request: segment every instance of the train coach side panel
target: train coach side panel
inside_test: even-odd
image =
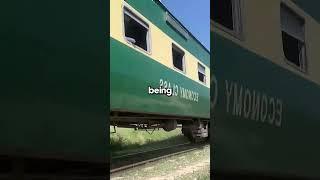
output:
[[[209,106],[209,88],[196,82],[173,70],[159,63],[145,55],[112,38],[110,40],[111,55],[110,58],[110,101],[111,110],[115,111],[117,110],[131,112],[150,113],[167,115],[209,118],[210,109]],[[174,94],[171,98],[164,95],[148,95],[148,87],[159,88],[160,84],[165,88],[164,82],[173,89]],[[192,92],[191,96],[185,94],[186,90]]]
[[[320,160],[320,147],[317,140],[320,124],[320,113],[318,109],[318,104],[320,101],[319,86],[298,76],[243,48],[235,44],[213,32],[211,35],[214,52],[214,56],[211,57],[212,68],[217,81],[218,92],[217,103],[213,110],[214,117],[216,126],[214,156],[214,166],[216,172],[257,173],[264,175],[301,176],[308,177],[319,177],[318,165]],[[211,89],[213,95],[215,91],[214,84]]]
[[[184,116],[209,119],[210,110],[209,103],[210,62],[209,53],[195,38],[191,37],[185,38],[166,22],[165,17],[168,12],[160,2],[147,0],[135,1],[128,1],[119,0],[110,2],[110,40],[110,101],[111,111],[118,111],[153,114],[175,116]],[[148,26],[148,37],[151,49],[147,52],[127,42],[125,35],[124,21],[123,20],[124,7],[129,10],[138,18]],[[185,71],[183,72],[174,67],[172,56],[172,46],[177,46],[184,54],[184,67]],[[155,88],[161,87],[170,88],[173,90],[173,97],[168,97],[165,95],[148,95],[148,86]],[[200,82],[198,75],[198,64],[201,64],[205,69],[206,83]]]
[[[159,0],[152,1],[148,0],[142,0],[138,1],[134,0],[129,0],[125,1],[128,2],[134,8],[149,19],[153,24],[159,28],[166,34],[173,39],[180,45],[182,46],[192,54],[198,59],[200,59],[206,66],[210,66],[210,53],[195,39],[191,38],[190,36],[188,40],[187,40],[183,37],[174,29],[168,25],[165,20],[165,15],[166,13],[164,9],[158,4],[162,4],[161,3],[157,3],[155,2]]]

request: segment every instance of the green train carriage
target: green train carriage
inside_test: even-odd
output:
[[[161,127],[168,131],[175,129],[178,123],[183,125],[183,133],[193,140],[198,140],[205,139],[208,135],[208,127],[210,115],[209,101],[210,77],[210,55],[208,50],[204,47],[193,36],[164,6],[161,2],[148,0],[137,1],[131,0],[126,1],[120,0],[112,0],[110,4],[110,108],[111,125],[134,128],[138,127],[143,128],[152,128]],[[171,97],[164,95],[152,95],[148,94],[148,87],[156,88],[160,87],[171,88],[173,92]]]
[[[295,178],[319,178],[320,146],[317,140],[320,124],[320,115],[318,105],[320,101],[320,65],[319,61],[320,55],[319,47],[320,43],[320,27],[319,23],[320,15],[316,7],[320,5],[318,1],[288,0],[257,1],[253,0],[215,0],[212,4],[211,41],[213,45],[214,53],[211,59],[214,83],[212,83],[212,112],[216,127],[214,145],[214,170],[217,177],[227,177],[243,175],[259,177],[263,176]]]

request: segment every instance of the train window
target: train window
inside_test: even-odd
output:
[[[176,46],[177,45],[172,44],[172,51],[173,65],[174,67],[183,72],[185,72],[185,68],[184,55],[184,51],[183,51]]]
[[[138,17],[131,12],[131,11],[126,8],[124,8],[124,27],[125,37],[128,42],[144,50],[149,52],[150,51],[149,42],[149,28],[148,24],[143,21]]]
[[[281,23],[282,37],[283,49],[285,57],[285,58],[288,62],[301,70],[305,72],[306,70],[306,52],[305,41],[304,32],[305,24],[304,19],[300,17],[286,6],[283,4],[281,4]]]
[[[218,27],[222,26],[224,30],[226,30],[234,35],[235,35],[239,36],[241,32],[241,23],[240,4],[240,0],[213,0],[212,6],[213,6],[212,14],[212,18],[214,22],[218,23],[220,26]]]
[[[200,81],[204,83],[206,83],[206,82],[205,67],[199,63],[198,64],[198,75],[199,81]]]

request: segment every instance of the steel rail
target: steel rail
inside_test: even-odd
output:
[[[179,150],[176,152],[167,153],[167,154],[159,156],[160,157],[151,158],[149,159],[123,165],[119,167],[109,169],[111,174],[118,172],[135,167],[143,165],[148,163],[153,162],[170,157],[182,154],[189,152],[194,151],[199,149],[199,147],[204,147],[208,145],[202,144],[198,144],[184,143],[186,144],[181,144],[169,147],[164,148],[160,148],[155,150],[146,151],[142,152],[129,154],[127,155],[117,156],[117,159],[119,159],[127,157],[129,159],[131,156],[132,158],[136,155],[141,155],[154,152],[156,151],[163,150],[173,149],[180,146],[184,146],[186,147],[190,146],[190,148],[189,149]],[[115,160],[114,157],[113,160]]]
[[[147,153],[156,151],[161,150],[163,150],[177,147],[182,146],[191,145],[191,144],[189,141],[188,143],[180,144],[171,146],[167,146],[162,148],[150,148],[150,150],[141,151],[133,153],[127,154],[117,156],[110,158],[113,160],[125,157],[133,156],[135,155]]]

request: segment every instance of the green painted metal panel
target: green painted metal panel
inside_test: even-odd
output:
[[[216,130],[215,134],[214,167],[216,172],[259,173],[263,175],[282,175],[289,176],[320,177],[318,169],[320,160],[320,146],[317,141],[320,125],[320,115],[318,103],[320,102],[320,89],[318,85],[274,64],[268,60],[245,49],[237,45],[215,33],[211,33],[211,41],[215,52],[212,58],[212,71],[217,80],[218,94],[217,103],[212,112],[215,118]],[[253,109],[251,109],[249,119],[244,116],[244,106],[253,108],[249,103],[249,98],[245,98],[245,89],[248,88],[253,100],[253,92],[257,93],[266,94],[268,105],[260,98],[260,107],[263,102],[265,108],[260,108],[260,114],[259,118],[251,120]],[[234,113],[235,108],[234,97],[240,97],[240,87],[243,86],[242,102],[242,114]],[[272,122],[268,119],[273,117],[274,110],[271,98],[278,99],[282,101],[282,114],[279,109],[280,105],[275,107],[276,113],[276,120]],[[238,88],[237,95],[230,88],[230,82],[237,83]],[[280,118],[279,114],[282,115],[281,128],[275,125]],[[262,119],[261,114],[267,114],[267,119]],[[228,101],[228,92],[231,92],[229,97],[232,101]],[[212,95],[216,89],[212,87]],[[228,88],[226,85],[226,80],[228,81]]]
[[[58,157],[68,159],[98,161],[105,162],[107,153],[107,139],[105,134],[107,113],[105,108],[107,96],[107,61],[106,39],[100,38],[105,35],[104,28],[101,23],[104,18],[102,3],[82,0],[78,1],[46,1],[36,0],[32,1],[6,2],[6,6],[1,11],[5,18],[0,29],[1,48],[0,59],[0,80],[1,84],[0,93],[0,155],[18,154],[26,156]]]
[[[161,30],[187,50],[201,61],[208,66],[210,66],[210,53],[196,40],[190,37],[187,41],[183,36],[181,36],[179,32],[175,31],[170,25],[166,23],[165,18],[165,11],[163,7],[156,2],[152,0],[128,0],[125,2],[127,2],[132,6],[139,12],[149,19],[151,22],[161,29]],[[209,22],[209,18],[208,16],[208,20]]]
[[[315,19],[319,22],[320,22],[320,14],[319,9],[320,5],[320,1],[316,0],[309,1],[303,0],[292,0],[292,1],[305,11]]]
[[[111,110],[120,110],[132,112],[139,112],[172,115],[196,117],[209,118],[210,109],[209,106],[209,88],[206,87],[159,63],[145,55],[123,44],[116,40],[111,38],[110,43],[110,102]],[[165,80],[171,84],[171,88],[175,83],[179,88],[178,96],[168,97],[164,95],[148,95],[148,86],[155,88],[159,88],[161,79]],[[181,87],[185,88],[198,93],[198,102],[181,98]]]

